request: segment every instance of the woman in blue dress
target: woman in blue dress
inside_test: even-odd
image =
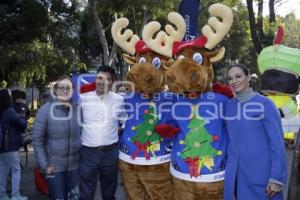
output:
[[[227,153],[227,162],[225,175],[224,200],[233,200],[235,196],[237,200],[283,200],[283,194],[282,190],[287,178],[286,161],[282,127],[279,112],[275,106],[270,100],[254,91],[250,86],[250,74],[248,68],[240,64],[229,66],[228,73],[228,81],[235,93],[236,97],[227,102],[225,114],[229,138],[229,143]]]

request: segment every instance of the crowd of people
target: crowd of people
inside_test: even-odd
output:
[[[52,91],[53,99],[41,106],[36,115],[32,133],[32,143],[37,163],[44,174],[50,191],[51,199],[56,200],[65,199],[74,200],[78,199],[87,200],[93,200],[98,179],[101,184],[101,193],[104,200],[114,200],[117,186],[119,155],[119,133],[128,116],[124,106],[124,101],[122,96],[110,91],[114,82],[118,79],[115,70],[108,66],[103,66],[98,69],[96,79],[96,90],[80,95],[80,103],[72,101],[72,97],[75,87],[69,76],[63,76],[57,80]],[[287,177],[283,132],[281,125],[279,112],[272,102],[252,89],[250,83],[251,78],[248,68],[243,65],[238,64],[228,67],[228,82],[235,94],[234,98],[228,100],[226,105],[224,122],[227,128],[229,141],[226,147],[226,161],[224,184],[224,200],[231,200],[235,198],[239,200],[250,199],[262,199],[282,200]],[[6,192],[6,181],[9,168],[12,173],[12,187],[11,200],[23,200],[28,199],[20,195],[19,190],[21,175],[18,150],[20,145],[20,135],[26,127],[26,117],[16,112],[12,106],[11,97],[8,90],[4,89],[0,91],[0,114],[1,120],[0,137],[1,141],[0,156],[0,200],[10,200]],[[247,102],[251,102],[254,107],[248,108],[255,110],[251,117],[256,120],[250,120],[246,118],[230,120],[238,112],[238,108]],[[255,105],[263,105],[264,109],[257,108]]]

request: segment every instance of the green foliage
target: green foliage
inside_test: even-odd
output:
[[[105,30],[106,37],[110,51],[113,45],[113,41],[110,30],[111,25],[115,20],[115,16],[120,17],[125,17],[129,19],[130,23],[127,27],[130,29],[136,34],[140,36],[141,32],[144,22],[148,22],[154,20],[159,20],[163,25],[166,21],[166,17],[169,12],[176,10],[179,2],[179,0],[166,0],[162,1],[158,0],[147,0],[143,1],[137,0],[105,0],[101,1],[98,1],[97,8],[97,12]],[[92,14],[91,6],[89,4],[81,14],[80,22],[81,24],[79,53],[81,61],[86,63],[89,67],[98,63],[99,63],[99,56],[102,52],[102,47],[101,49],[99,38],[97,34],[94,20]],[[121,52],[120,48],[118,52]]]
[[[285,35],[284,39],[283,44],[284,45],[288,47],[295,48],[299,48],[300,50],[300,20],[297,20],[295,14],[293,12],[289,14],[284,18],[280,19],[280,21],[279,23],[283,25],[285,30]]]
[[[65,1],[29,0],[7,0],[0,3],[0,80],[7,80],[9,85],[18,84],[23,87],[30,85],[35,84],[42,90],[50,81],[54,81],[57,77],[70,72],[70,67],[73,62],[76,62],[75,50],[78,45],[78,41],[77,32],[78,28],[77,21],[78,18],[75,1],[69,1],[70,3],[64,3]]]
[[[7,86],[7,82],[4,80],[0,82],[0,89],[5,89]]]
[[[41,89],[61,75],[71,73],[71,66],[75,66],[75,71],[86,72],[90,67],[100,63],[102,51],[101,44],[98,37],[90,5],[79,11],[78,4],[83,1],[75,0],[64,1],[60,0],[2,0],[0,4],[0,81],[6,80],[9,86],[17,83],[23,86],[35,84]],[[241,0],[201,0],[201,13],[199,17],[199,33],[209,17],[208,8],[211,4],[221,2],[233,8],[234,16],[234,22],[231,30],[228,35],[219,46],[225,46],[226,54],[223,60],[215,65],[216,78],[224,82],[226,77],[226,68],[229,64],[238,62],[247,65],[253,73],[259,74],[256,61],[257,55],[251,40],[247,9]],[[110,31],[111,24],[115,21],[115,17],[127,17],[130,22],[128,28],[132,29],[134,33],[140,35],[144,24],[153,20],[159,20],[163,26],[167,21],[167,14],[171,11],[177,11],[180,0],[102,0],[97,2],[97,12],[105,30],[105,34],[110,52],[113,46],[113,42]],[[263,28],[265,36],[262,42],[265,47],[272,44],[275,30],[278,24],[284,24],[286,35],[283,44],[293,48],[300,48],[300,21],[296,19],[294,13],[291,13],[284,18],[277,16],[275,25],[269,24],[267,16],[263,18]],[[119,71],[123,71],[123,64],[120,54],[123,50],[118,49],[114,64]]]

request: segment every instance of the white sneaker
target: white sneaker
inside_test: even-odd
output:
[[[16,197],[12,197],[11,200],[25,200],[29,199],[25,196],[22,196],[20,195]]]

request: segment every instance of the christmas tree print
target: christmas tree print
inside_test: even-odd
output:
[[[188,163],[189,167],[190,176],[195,177],[199,176],[202,168],[205,167],[211,170],[214,165],[214,159],[213,159],[216,155],[220,155],[223,153],[215,149],[211,144],[211,142],[218,140],[218,136],[213,136],[208,132],[204,126],[205,122],[198,113],[198,107],[193,105],[192,111],[191,118],[190,122],[188,126],[190,130],[187,134],[184,140],[180,141],[180,144],[187,146],[184,149],[179,155]]]
[[[160,149],[160,137],[154,130],[155,126],[157,125],[158,119],[155,108],[155,105],[152,101],[149,105],[149,109],[144,110],[143,122],[137,126],[132,127],[132,130],[136,132],[136,135],[131,138],[131,140],[135,145],[136,143],[136,149],[132,156],[131,157],[133,160],[141,150],[148,161],[150,158],[149,151],[154,157],[155,155],[155,151],[156,151]]]

